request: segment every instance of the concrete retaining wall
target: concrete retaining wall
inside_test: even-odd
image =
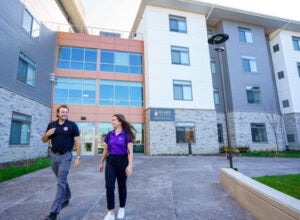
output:
[[[221,171],[221,182],[224,187],[238,202],[242,206],[254,216],[255,218],[260,219],[284,220],[289,219],[300,219],[300,200],[294,198],[271,188],[248,177],[240,173],[228,168],[223,168]]]

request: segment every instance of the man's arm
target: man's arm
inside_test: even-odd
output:
[[[50,129],[45,133],[44,134],[42,137],[42,141],[45,143],[49,141],[50,137],[50,136],[54,134],[56,128],[51,128],[53,129]]]
[[[77,168],[80,166],[80,162],[81,148],[80,136],[76,136],[75,138],[74,136],[74,140],[76,149],[77,157],[74,162],[74,167]]]

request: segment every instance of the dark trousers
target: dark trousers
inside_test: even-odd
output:
[[[127,188],[126,184],[127,178],[125,171],[127,166],[128,166],[128,156],[126,155],[118,156],[120,155],[109,155],[106,160],[105,172],[106,190],[107,206],[108,210],[111,210],[115,208],[115,203],[114,194],[116,179],[118,184],[119,202],[120,207],[124,208],[126,204],[127,192]]]
[[[58,155],[53,153],[51,153],[51,158],[52,162],[51,167],[57,179],[57,190],[55,199],[52,205],[51,212],[55,213],[59,213],[60,212],[62,203],[70,199],[71,197],[71,192],[67,181],[67,177],[69,172],[70,166],[72,159],[72,155],[71,151],[66,153],[62,155]]]

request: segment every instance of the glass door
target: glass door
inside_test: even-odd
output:
[[[95,133],[94,124],[92,123],[77,123],[80,131],[81,149],[81,155],[94,155],[95,150],[94,147],[94,139]]]

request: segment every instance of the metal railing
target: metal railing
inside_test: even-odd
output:
[[[128,39],[143,40],[143,36],[142,33],[132,32],[119,30],[107,29],[95,27],[90,27],[75,25],[51,22],[47,21],[43,21],[43,24],[48,28],[53,31],[59,32],[63,32],[78,33],[91,35],[100,36],[115,37],[117,38]]]

